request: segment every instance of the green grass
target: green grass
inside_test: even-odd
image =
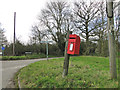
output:
[[[118,52],[118,56],[120,56],[120,52]]]
[[[0,56],[0,59],[2,59],[2,56]]]
[[[4,56],[3,55],[2,60],[18,60],[22,59],[22,60],[27,58],[25,57],[27,56]]]
[[[32,59],[45,58],[46,58],[46,55],[44,54],[31,54],[33,55],[28,55],[24,56],[26,55],[22,56],[4,56],[3,55],[2,60],[19,60]],[[49,55],[49,57],[54,57],[56,56]]]
[[[19,75],[20,81],[22,88],[117,88],[118,86],[118,80],[112,80],[110,79],[109,66],[109,62],[108,58],[100,57],[85,56],[82,56],[78,57],[72,57],[70,58],[69,67],[69,72],[67,77],[63,78],[62,79],[63,63],[64,58],[59,59],[55,59],[47,61],[41,61],[33,63],[26,67],[20,70]],[[118,61],[117,59],[117,63],[118,65]],[[118,69],[118,66],[117,67]]]

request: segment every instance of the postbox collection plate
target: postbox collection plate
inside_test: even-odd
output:
[[[69,50],[72,51],[73,49],[73,43],[71,43],[70,46]]]

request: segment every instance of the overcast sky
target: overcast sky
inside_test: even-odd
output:
[[[0,0],[1,5],[0,6],[0,22],[2,23],[2,27],[5,28],[5,34],[7,38],[7,39],[9,42],[13,42],[13,38],[14,24],[14,12],[16,12],[16,34],[17,38],[18,38],[22,41],[26,43],[27,43],[28,40],[31,32],[30,33],[31,26],[35,24],[37,21],[37,17],[40,13],[41,9],[45,8],[46,7],[46,3],[50,1],[53,1],[51,0]],[[74,0],[67,0],[68,2],[72,2]],[[84,1],[89,1],[87,0],[86,0]]]
[[[20,39],[22,41],[26,43],[27,43],[28,40],[31,32],[30,33],[31,26],[35,24],[37,21],[37,17],[40,13],[41,9],[42,9],[46,7],[46,3],[54,0],[0,0],[1,5],[0,6],[0,22],[2,23],[2,27],[5,28],[5,34],[7,38],[7,39],[9,42],[13,42],[13,38],[14,24],[14,12],[16,12],[16,37]],[[67,1],[71,1],[73,0],[69,0]]]
[[[27,41],[29,38],[31,26],[34,25],[35,22],[37,22],[37,17],[41,10],[42,9],[45,7],[46,2],[50,1],[48,0],[0,0],[1,5],[0,6],[0,22],[2,23],[2,27],[5,28],[5,32],[6,30],[5,34],[9,42],[12,42],[13,40],[14,21],[14,12],[16,12],[16,36],[20,38],[20,40],[24,41],[22,42],[27,42]]]

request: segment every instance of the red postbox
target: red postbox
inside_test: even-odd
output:
[[[67,54],[72,54],[72,55],[76,54],[79,55],[80,45],[80,37],[75,34],[70,34],[69,37],[68,43]]]

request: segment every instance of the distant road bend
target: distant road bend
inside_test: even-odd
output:
[[[39,59],[25,60],[21,60],[9,61],[0,61],[0,64],[2,62],[2,70],[0,67],[0,71],[2,71],[2,88],[14,88],[13,82],[13,78],[16,72],[23,67],[24,67],[30,64],[31,63],[32,63],[42,60],[46,60],[46,58],[41,58],[43,59]],[[48,58],[51,59],[55,59],[53,58]]]

